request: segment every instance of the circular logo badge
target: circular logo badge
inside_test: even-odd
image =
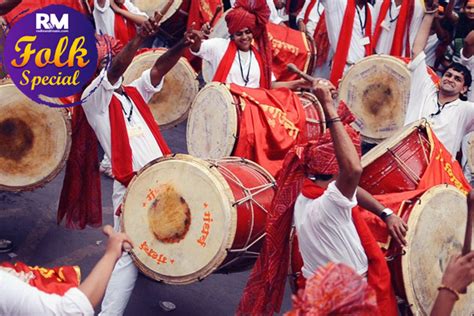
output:
[[[96,72],[97,64],[97,53],[95,31],[91,23],[85,16],[71,8],[63,5],[51,5],[23,17],[11,28],[7,36],[4,53],[4,61],[6,69],[15,85],[27,96],[35,102],[48,105],[53,107],[64,106],[59,102],[53,102],[52,98],[66,97],[80,93]],[[68,106],[80,104],[80,101]]]

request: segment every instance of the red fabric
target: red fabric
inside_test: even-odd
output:
[[[317,53],[316,67],[322,66],[327,60],[330,48],[330,44],[328,36],[326,21],[326,12],[324,11],[319,20],[314,33],[314,41],[316,45]]]
[[[215,74],[213,80],[214,81],[225,83],[228,75],[230,71],[236,55],[237,53],[237,46],[234,41],[230,41],[227,49],[218,66]],[[263,62],[259,53],[252,45],[251,49],[256,58],[259,65],[260,73],[260,87],[263,88],[268,86],[268,83],[266,82],[266,78],[263,72],[264,67],[263,66]]]
[[[310,0],[310,2],[307,8],[303,19],[303,23],[306,25],[308,23],[310,14],[316,4],[318,0]]]
[[[309,278],[306,284],[304,291],[300,291],[297,296],[293,296],[293,309],[284,316],[314,315],[346,315],[367,316],[378,315],[379,311],[377,305],[375,291],[368,284],[364,278],[359,275],[351,268],[343,264],[328,263],[326,266],[318,268],[314,275]]]
[[[97,62],[100,63],[107,55],[110,52],[112,56],[114,56],[120,52],[123,47],[122,43],[113,37],[106,34],[101,35],[97,34],[96,35],[96,45],[98,53],[98,55]]]
[[[70,289],[79,285],[81,276],[79,266],[64,266],[52,268],[44,268],[36,266],[32,267],[20,262],[13,264],[9,262],[4,262],[0,264],[0,269],[18,278],[28,284],[44,292],[51,294],[63,295]]]
[[[377,298],[377,302],[379,309],[381,315],[398,315],[395,295],[391,283],[390,273],[384,255],[381,250],[364,219],[359,208],[355,207],[352,212],[353,221],[365,252],[368,259],[368,283],[373,287],[376,292]],[[319,197],[324,193],[325,189],[320,187],[308,179],[305,179],[302,191],[302,194],[309,199],[315,199]]]
[[[376,23],[373,36],[373,41],[374,48],[376,47],[380,36],[382,31],[382,23],[383,23],[391,5],[391,0],[383,0],[378,17]]]
[[[115,38],[122,43],[121,44],[125,46],[136,34],[136,29],[135,25],[133,21],[126,18],[120,14],[116,12],[114,12],[115,17],[114,22],[114,30]],[[128,11],[126,7],[122,4],[116,4],[122,9]]]
[[[120,101],[113,95],[109,109],[109,114],[111,130],[111,152],[112,171],[116,180],[127,186],[135,174],[132,163],[132,153],[127,130]],[[163,154],[166,155],[172,153],[161,134],[151,111],[136,88],[132,87],[123,87],[124,91],[131,99],[140,113],[148,127],[152,133]]]

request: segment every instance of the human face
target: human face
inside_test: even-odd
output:
[[[464,76],[462,73],[455,70],[451,68],[447,70],[443,76],[440,81],[440,93],[441,93],[447,96],[455,96],[460,94],[464,94],[467,90],[467,88],[464,83]]]
[[[244,28],[239,31],[233,34],[233,40],[237,46],[239,50],[243,51],[245,52],[250,50],[251,44],[253,39],[253,35],[249,28]]]
[[[474,20],[474,2],[471,2],[466,4],[464,10],[466,15],[470,20]]]

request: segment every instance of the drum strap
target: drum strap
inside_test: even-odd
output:
[[[119,40],[123,44],[121,45],[126,45],[136,34],[136,29],[135,25],[133,21],[129,20],[120,14],[115,12],[114,23],[114,32],[115,38]],[[122,3],[117,5],[122,9],[128,11],[126,7]]]

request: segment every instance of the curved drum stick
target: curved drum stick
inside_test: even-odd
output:
[[[308,81],[308,82],[312,82],[318,78],[316,78],[314,77],[305,73],[298,68],[297,66],[292,63],[291,63],[287,65],[287,69],[292,72],[296,74],[300,77]],[[332,94],[332,98],[335,100],[337,100],[338,96],[338,92],[336,91],[335,90]]]
[[[467,197],[467,219],[465,235],[464,242],[462,250],[462,254],[463,256],[470,252],[471,250],[472,234],[472,230],[474,215],[473,217],[474,209],[474,190],[471,190]],[[463,294],[467,292],[467,288],[465,288],[460,291],[460,293],[464,293]]]

